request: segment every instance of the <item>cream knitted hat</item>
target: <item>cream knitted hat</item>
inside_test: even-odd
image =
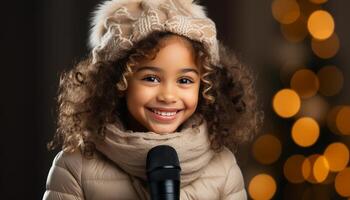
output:
[[[216,36],[216,30],[214,22],[207,17],[203,7],[190,0],[109,0],[101,4],[94,13],[90,35],[90,46],[92,50],[94,63],[100,60],[116,60],[123,57],[127,51],[131,49],[136,43],[155,31],[171,32],[202,43],[205,48],[209,50],[211,63],[217,65],[219,60],[218,43]]]

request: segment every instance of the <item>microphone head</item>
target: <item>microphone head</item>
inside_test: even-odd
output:
[[[179,200],[180,194],[180,173],[181,169],[179,164],[179,160],[175,149],[169,146],[165,145],[161,145],[153,148],[148,152],[147,157],[146,166],[147,174],[150,196],[152,200]]]
[[[179,173],[181,170],[178,157],[176,150],[172,147],[167,145],[161,145],[153,148],[148,152],[147,157],[146,166],[147,174],[148,178],[152,180],[152,179],[163,180],[168,179],[179,180]]]

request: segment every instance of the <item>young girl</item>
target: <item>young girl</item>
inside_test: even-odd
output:
[[[63,75],[60,81],[58,101],[58,130],[49,148],[62,147],[62,151],[56,156],[48,176],[46,191],[42,199],[95,199],[99,200],[118,199],[149,199],[145,168],[147,152],[157,145],[170,145],[177,151],[181,167],[181,181],[180,200],[199,199],[247,199],[242,175],[232,151],[240,142],[251,138],[256,131],[261,117],[256,107],[256,99],[249,71],[217,42],[215,25],[205,14],[202,7],[189,0],[111,0],[102,4],[95,13],[90,40],[92,51],[91,56]]]

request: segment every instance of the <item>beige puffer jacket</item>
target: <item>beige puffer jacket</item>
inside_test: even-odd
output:
[[[60,152],[53,161],[53,165],[48,176],[46,191],[43,198],[45,200],[114,200],[133,200],[142,199],[136,190],[137,184],[133,178],[124,172],[115,164],[99,153],[95,153],[95,156],[91,159],[85,159],[79,151],[78,151],[74,153],[68,153]],[[221,153],[216,154],[204,171],[200,178],[194,181],[189,185],[181,188],[180,200],[214,200],[218,199],[227,200],[243,200],[247,198],[244,186],[242,175],[233,155],[228,149],[224,149]]]

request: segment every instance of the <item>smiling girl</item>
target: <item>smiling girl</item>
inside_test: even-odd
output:
[[[251,138],[256,132],[262,117],[256,106],[256,98],[250,73],[217,41],[215,25],[205,14],[202,7],[188,0],[113,0],[102,4],[95,13],[90,39],[92,54],[68,72],[62,74],[58,99],[58,128],[53,141],[48,145],[52,149],[60,146],[63,150],[57,154],[49,173],[44,199],[149,199],[145,168],[147,152],[152,148],[159,145],[170,145],[177,151],[181,167],[181,199],[247,199],[242,174],[236,162],[233,150],[240,143]]]
[[[172,133],[185,121],[194,113],[198,103],[198,97],[200,82],[200,72],[195,59],[195,54],[190,42],[184,38],[179,36],[170,35],[160,41],[162,46],[154,59],[150,60],[145,60],[139,63],[133,68],[134,74],[129,78],[128,89],[126,92],[126,98],[128,111],[128,120],[126,120],[129,129],[146,132],[150,131],[161,134]]]

